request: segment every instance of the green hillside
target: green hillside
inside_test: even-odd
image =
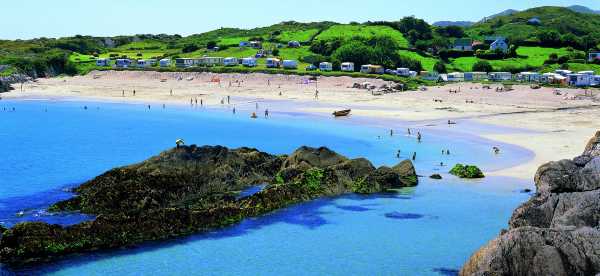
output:
[[[398,43],[400,47],[408,47],[408,42],[401,32],[392,28],[388,26],[380,26],[358,25],[334,25],[324,31],[315,38],[318,40],[327,40],[339,38],[342,39],[351,39],[356,37],[365,38],[369,38],[377,36],[389,36]]]

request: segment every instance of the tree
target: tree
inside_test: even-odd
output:
[[[443,61],[439,60],[434,66],[433,70],[438,73],[443,74],[447,73],[447,70],[446,65]]]
[[[493,71],[493,67],[492,66],[489,62],[485,61],[479,61],[472,65],[472,71],[477,72],[489,72]]]
[[[541,31],[537,34],[537,38],[540,40],[540,44],[541,44],[545,46],[552,46],[550,47],[560,46],[560,35],[557,31],[551,30],[547,30],[545,31]]]
[[[458,26],[449,26],[445,27],[438,27],[436,30],[436,34],[437,32],[440,36],[447,37],[460,38],[464,37],[464,30],[462,27]]]
[[[272,52],[273,57],[274,56],[278,56],[280,52],[279,49],[273,49]]]
[[[182,52],[184,53],[188,53],[193,52],[198,50],[200,48],[197,45],[193,44],[187,44],[182,48]]]
[[[209,41],[207,44],[207,49],[212,49],[216,47],[217,46],[217,42],[215,41]]]

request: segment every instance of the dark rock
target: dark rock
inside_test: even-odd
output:
[[[194,145],[172,149],[140,163],[111,170],[76,188],[74,198],[54,204],[50,211],[79,211],[96,215],[96,219],[67,227],[42,223],[22,223],[6,231],[0,239],[0,262],[16,267],[51,260],[70,254],[134,245],[146,241],[167,239],[230,225],[248,217],[261,215],[289,205],[325,196],[336,196],[351,192],[370,193],[384,192],[390,189],[416,185],[416,174],[411,161],[405,161],[392,168],[382,167],[377,169],[366,159],[348,159],[326,148],[314,148],[302,147],[289,156],[277,156],[247,148],[233,149],[217,146],[198,147]],[[264,183],[270,183],[264,189],[246,197],[236,197],[239,191]]]
[[[520,191],[522,193],[531,193],[532,191],[533,190],[527,188]]]
[[[441,180],[442,178],[443,177],[439,174],[433,174],[429,177],[432,179]]]
[[[515,210],[509,222],[509,229],[477,251],[464,266],[461,271],[460,275],[597,275],[600,271],[600,209],[600,171],[595,160],[599,156],[600,142],[599,131],[587,146],[583,155],[574,159],[548,163],[539,168],[535,178],[537,192],[535,196]]]

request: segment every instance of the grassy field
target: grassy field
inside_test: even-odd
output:
[[[311,38],[319,32],[319,29],[307,29],[309,30],[288,31],[284,31],[276,38],[280,41],[284,43],[286,42],[293,41],[305,42],[310,41]]]
[[[117,51],[134,51],[139,50],[143,51],[148,50],[157,51],[166,50],[167,46],[167,44],[163,42],[154,40],[145,40],[141,41],[133,42],[117,47]]]
[[[402,33],[388,26],[376,26],[354,25],[336,25],[331,27],[324,31],[315,38],[321,40],[326,40],[335,38],[350,39],[356,37],[369,38],[375,36],[389,36],[398,42],[399,46],[404,48],[408,47],[408,42]]]
[[[600,75],[600,65],[594,64],[588,64],[572,63],[568,63],[569,70],[576,72],[583,71],[595,71],[595,75]],[[552,72],[558,69],[560,69],[560,65],[556,64],[547,67],[543,70],[541,71],[545,73],[548,72]]]
[[[410,51],[406,50],[401,50],[399,51],[400,55],[408,57],[420,61],[423,68],[425,70],[431,71],[438,60],[437,58],[431,57],[425,57],[415,52]]]
[[[509,68],[522,68],[526,66],[539,68],[544,65],[544,61],[548,59],[550,54],[555,53],[560,56],[569,54],[566,48],[554,48],[532,47],[519,47],[517,50],[518,58],[513,58],[501,60],[487,60],[494,68],[494,70],[506,70]],[[450,61],[449,69],[460,71],[471,71],[474,64],[482,59],[474,57],[460,57],[462,58],[452,59]]]

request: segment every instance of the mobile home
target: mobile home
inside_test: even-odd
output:
[[[553,84],[566,85],[567,83],[567,77],[565,77],[559,74],[553,73],[545,73],[540,77],[540,81],[543,83]]]
[[[228,57],[223,59],[223,65],[226,66],[237,66],[239,64],[239,60],[237,58],[233,57]]]
[[[385,73],[385,69],[381,66],[368,64],[369,65],[362,65],[361,68],[361,73],[370,74],[383,74]]]
[[[224,59],[223,57],[203,57],[199,59],[199,65],[202,66],[212,67],[213,66],[218,66],[223,65]]]
[[[486,80],[488,76],[489,75],[485,72],[465,72],[464,75],[464,80],[467,81],[477,81]]]
[[[242,61],[242,65],[246,67],[256,67],[257,65],[257,59],[255,58],[250,57],[248,58],[243,58]]]
[[[284,60],[283,63],[283,68],[286,69],[296,69],[298,68],[298,64],[296,60]]]
[[[408,68],[397,68],[396,70],[396,74],[400,76],[404,76],[406,77],[410,76],[410,69]]]
[[[341,63],[341,71],[348,72],[354,72],[355,69],[354,64],[355,63],[349,62],[343,62],[345,63]]]
[[[595,75],[593,78],[592,82],[592,86],[600,86],[600,75]]]
[[[523,82],[540,82],[541,80],[541,74],[536,72],[522,72],[518,74],[517,75],[517,80]]]
[[[577,74],[568,74],[567,76],[569,85],[580,87],[591,86],[593,78],[593,75],[576,73]]]
[[[179,58],[175,59],[175,64],[177,68],[186,68],[194,66],[195,61],[191,58]]]
[[[171,60],[169,59],[161,59],[159,62],[159,66],[162,67],[170,67],[171,64]]]
[[[115,62],[116,67],[119,68],[129,68],[127,67],[131,66],[132,61],[129,59],[117,59]]]
[[[321,62],[319,65],[319,70],[322,71],[331,71],[333,70],[333,66],[332,63],[326,62]]]
[[[512,79],[512,74],[509,72],[490,72],[489,75],[489,80],[494,81],[508,81]]]
[[[447,79],[448,81],[457,82],[461,82],[465,80],[465,76],[464,73],[460,72],[454,72],[447,74]]]
[[[106,58],[100,58],[102,59],[97,59],[96,62],[96,66],[110,66],[110,59]]]
[[[137,61],[137,67],[142,68],[146,68],[151,66],[151,63],[147,60],[142,59]]]
[[[269,68],[279,68],[281,65],[281,61],[279,59],[275,58],[267,58],[266,61],[266,67]]]

